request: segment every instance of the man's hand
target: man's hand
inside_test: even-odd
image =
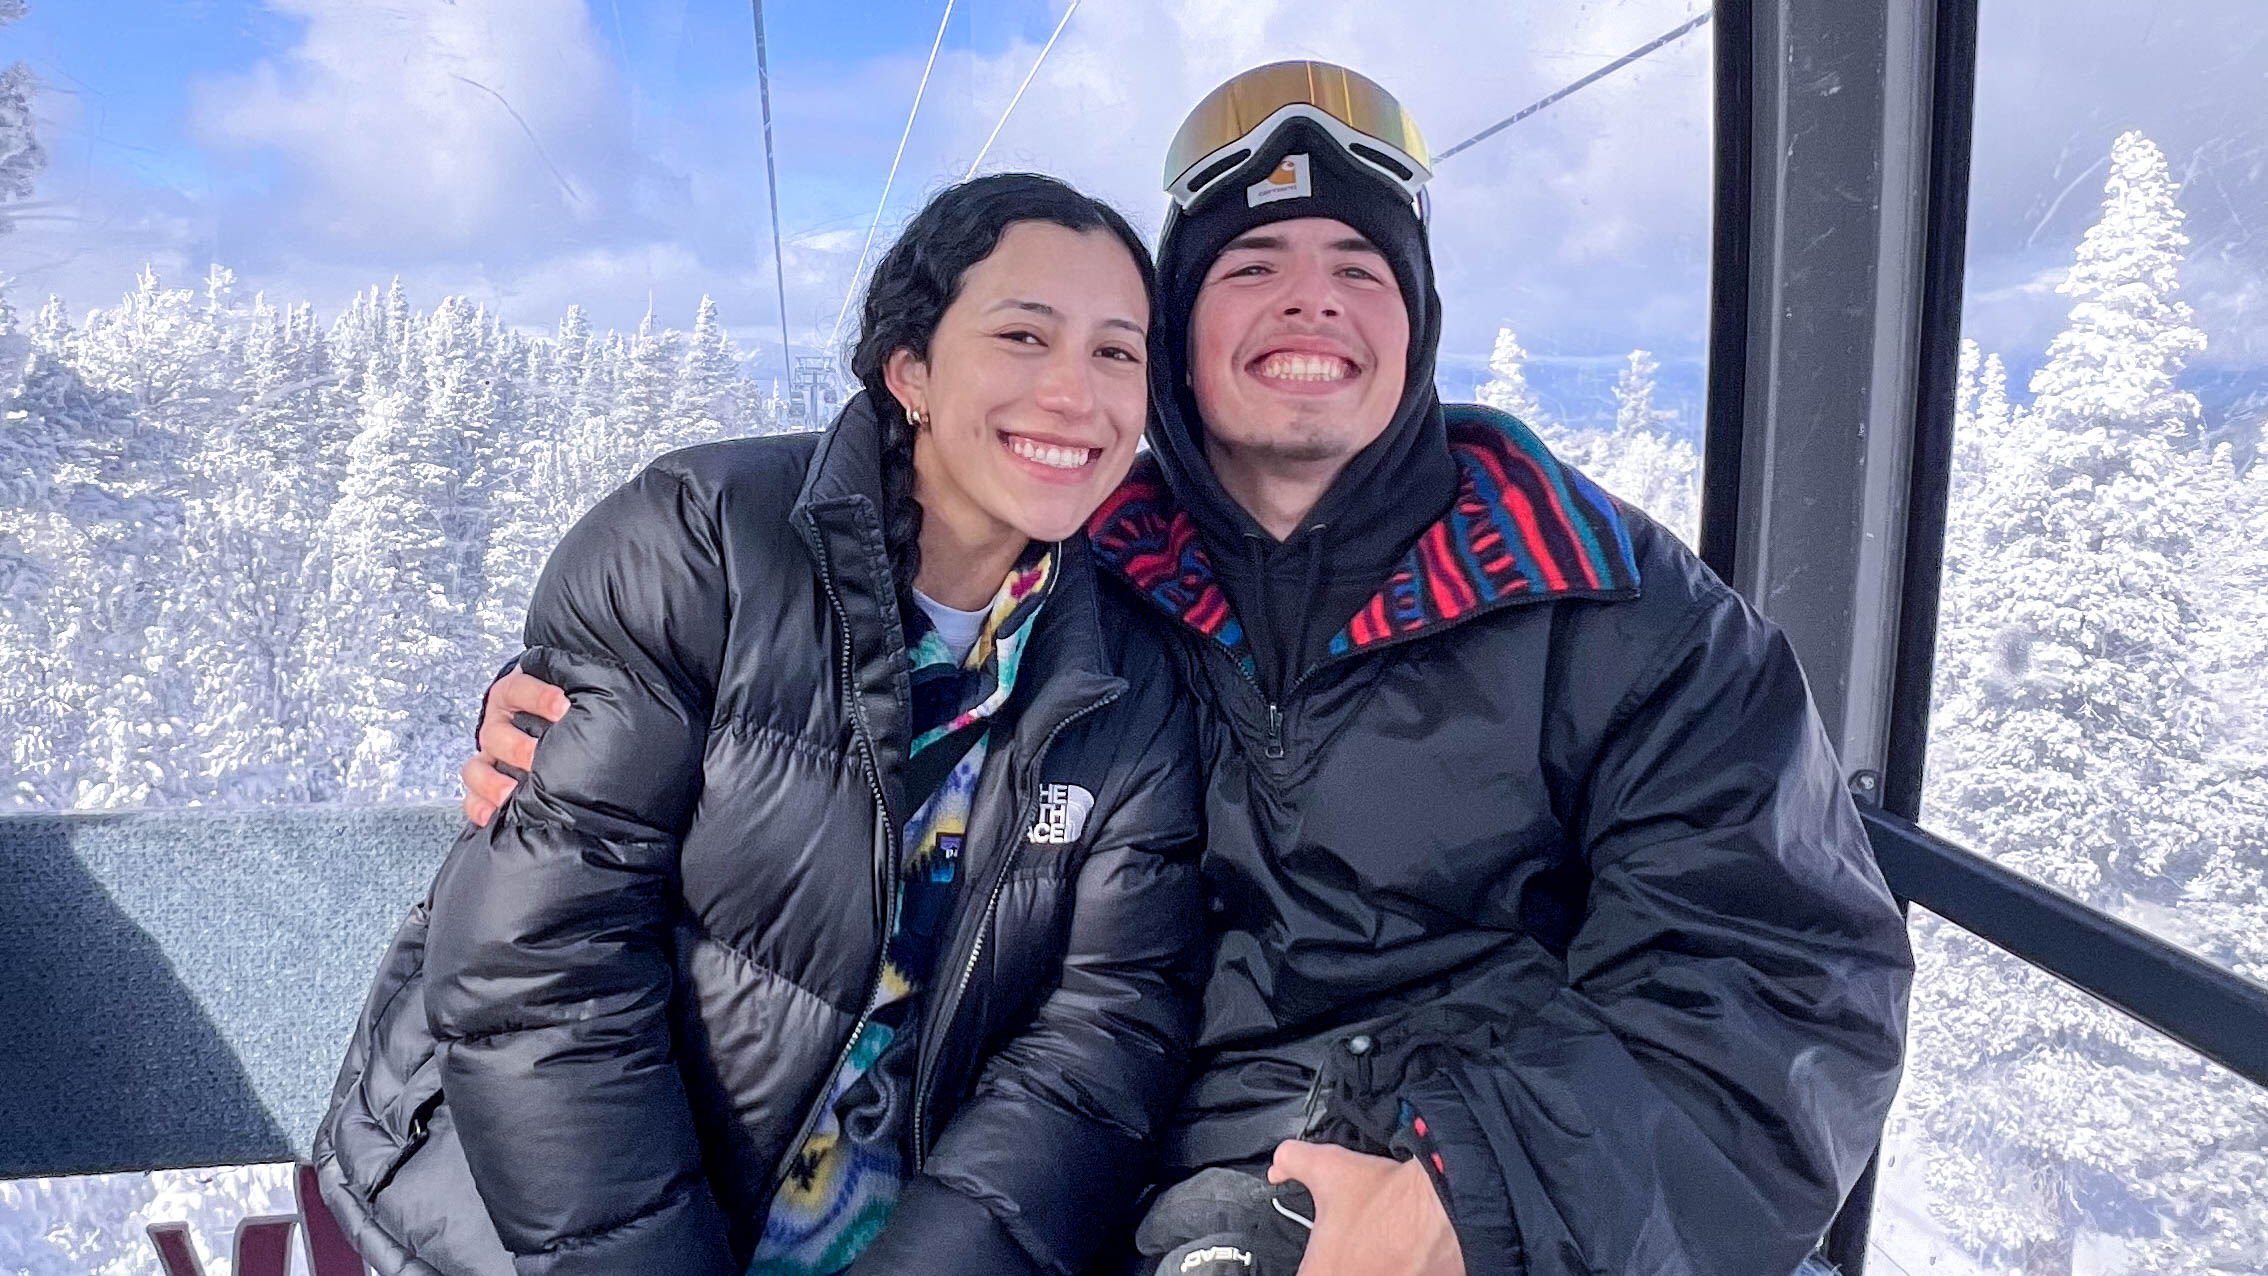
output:
[[[1332,1145],[1287,1141],[1278,1146],[1269,1174],[1270,1182],[1299,1181],[1315,1201],[1316,1219],[1298,1276],[1465,1276],[1461,1248],[1439,1196],[1421,1164],[1365,1155]]]
[[[462,804],[467,817],[476,825],[485,826],[517,786],[517,781],[499,769],[500,764],[511,766],[524,773],[532,767],[538,740],[513,723],[516,713],[530,713],[557,723],[566,713],[569,699],[560,688],[515,669],[494,683],[485,697],[478,737],[479,752],[464,765],[460,772],[466,791]]]

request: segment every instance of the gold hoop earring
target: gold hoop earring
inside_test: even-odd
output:
[[[927,428],[928,422],[925,412],[920,409],[908,409],[906,413],[907,419],[914,430],[919,431]]]

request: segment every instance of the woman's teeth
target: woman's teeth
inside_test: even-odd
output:
[[[1098,449],[1066,447],[1045,444],[1020,436],[1010,435],[1009,446],[1016,455],[1051,468],[1069,470],[1081,468],[1090,463],[1098,453]]]
[[[1292,353],[1272,354],[1263,360],[1259,368],[1260,374],[1275,379],[1309,381],[1337,381],[1347,379],[1354,371],[1348,360],[1334,356]]]

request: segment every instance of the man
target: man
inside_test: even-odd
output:
[[[1288,62],[1239,75],[1191,113],[1169,159],[1150,455],[1090,525],[1096,557],[1175,636],[1178,670],[1200,708],[1215,952],[1193,1074],[1131,1271],[1338,1273],[1636,1273],[1779,1276],[1809,1254],[1874,1147],[1898,1077],[1911,956],[1787,642],[1669,535],[1558,462],[1511,417],[1439,400],[1432,384],[1441,324],[1421,196],[1428,163],[1415,127],[1383,89],[1336,66]],[[484,820],[534,754],[511,715],[562,710],[551,689],[514,674],[490,692],[467,809]]]

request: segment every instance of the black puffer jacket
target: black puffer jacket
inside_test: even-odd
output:
[[[1455,500],[1283,696],[1272,700],[1182,493],[1213,488],[1147,460],[1091,526],[1098,560],[1148,597],[1198,695],[1207,778],[1207,879],[1220,936],[1200,1032],[1197,1074],[1168,1142],[1174,1167],[1263,1163],[1279,1140],[1302,1135],[1422,1157],[1434,1171],[1473,1275],[1768,1276],[1793,1270],[1817,1241],[1875,1145],[1899,1075],[1910,956],[1900,914],[1879,876],[1788,642],[1663,530],[1613,502],[1506,415],[1452,405],[1445,428],[1460,478]],[[1202,465],[1193,440],[1158,437],[1158,459]]]
[[[571,710],[545,733],[533,771],[486,829],[468,829],[386,959],[315,1146],[327,1201],[379,1272],[739,1276],[782,1171],[870,996],[902,824],[910,668],[878,518],[878,428],[860,399],[827,434],[725,442],[666,456],[586,516],[551,557],[531,607],[522,668],[567,690]],[[1147,1149],[1181,1082],[1202,968],[1197,786],[1189,730],[1162,647],[1096,587],[1083,539],[1061,546],[1061,567],[980,783],[963,861],[967,876],[922,1021],[914,1164],[890,1226],[861,1271],[1074,1271],[1132,1198],[1152,1163]]]

